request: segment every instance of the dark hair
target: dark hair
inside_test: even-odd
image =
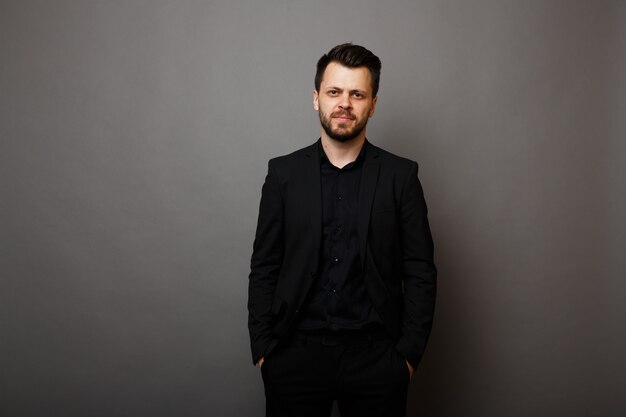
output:
[[[381,63],[380,59],[369,50],[361,46],[350,43],[346,43],[336,46],[320,58],[317,64],[317,69],[315,77],[315,89],[319,92],[320,87],[324,72],[328,65],[332,62],[337,62],[346,67],[354,68],[366,66],[369,69],[372,80],[372,90],[374,98],[377,94],[380,80]]]

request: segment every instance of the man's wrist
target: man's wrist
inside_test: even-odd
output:
[[[405,360],[406,363],[409,370],[410,377],[412,377],[414,373],[415,369],[414,368],[408,360]]]

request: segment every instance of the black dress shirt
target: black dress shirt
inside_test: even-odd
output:
[[[320,139],[317,144],[319,150],[322,199],[322,245],[320,253],[319,275],[312,286],[302,309],[302,318],[297,327],[302,330],[358,330],[374,324],[382,324],[366,289],[360,261],[357,232],[357,213],[359,188],[364,157],[367,143],[364,144],[356,160],[341,168],[332,165],[325,153]]]

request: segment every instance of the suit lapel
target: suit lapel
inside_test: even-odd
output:
[[[320,176],[319,141],[307,148],[305,153],[306,157],[304,163],[304,170],[305,174],[304,181],[304,190],[307,190],[306,197],[308,200],[308,216],[310,223],[310,229],[312,234],[312,238],[313,247],[319,248],[321,242],[322,222],[321,180]]]
[[[365,154],[362,175],[359,188],[357,220],[357,227],[359,242],[360,258],[363,268],[365,263],[367,239],[372,205],[379,173],[378,148],[368,142]]]

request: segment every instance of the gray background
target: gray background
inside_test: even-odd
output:
[[[417,161],[429,206],[440,276],[436,320],[428,350],[410,388],[409,416],[614,416],[626,414],[626,230],[625,207],[626,172],[626,5],[624,1],[354,1],[34,1],[0,0],[0,412],[1,416],[263,416],[264,402],[260,372],[251,365],[246,324],[247,275],[260,194],[268,159],[312,143],[320,132],[312,104],[314,62],[333,45],[347,41],[364,44],[382,58],[383,67],[378,109],[367,130],[371,142]]]

